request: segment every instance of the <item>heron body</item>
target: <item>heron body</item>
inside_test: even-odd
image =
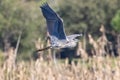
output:
[[[62,20],[59,16],[60,15],[55,14],[57,13],[53,11],[47,3],[45,4],[40,7],[42,11],[42,13],[46,20],[47,27],[50,37],[51,48],[68,48],[75,47],[77,42],[79,41],[76,39],[78,36],[82,36],[82,34],[75,34],[67,36],[66,36],[63,25],[63,21]]]

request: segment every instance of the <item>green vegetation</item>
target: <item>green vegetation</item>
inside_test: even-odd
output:
[[[60,4],[60,10],[57,12],[60,13],[61,17],[63,17],[65,23],[65,27],[67,31],[67,32],[78,33],[81,31],[85,30],[86,28],[87,32],[87,33],[91,33],[96,36],[98,36],[98,30],[101,24],[106,25],[104,26],[108,29],[106,30],[111,30],[112,28],[111,24],[110,26],[111,19],[112,19],[114,15],[120,7],[120,1],[118,0],[95,0],[97,1],[93,0],[76,0],[72,1],[68,0],[66,0]]]
[[[1,47],[6,46],[9,42],[11,45],[11,46],[15,47],[16,45],[17,39],[19,35],[20,32],[22,32],[22,39],[20,45],[23,50],[27,50],[29,49],[30,51],[31,47],[35,47],[32,45],[34,45],[33,43],[34,39],[38,38],[38,37],[43,35],[45,33],[45,29],[44,29],[45,24],[43,23],[43,19],[42,19],[40,14],[41,14],[38,6],[35,4],[38,4],[32,1],[25,2],[18,0],[14,1],[16,0],[10,0],[12,1],[6,0],[1,0],[0,11],[1,12],[0,15],[0,29]],[[5,45],[2,45],[3,44]]]
[[[112,24],[115,31],[120,32],[120,9],[116,14],[112,20],[111,24]]]
[[[32,53],[30,52],[34,50],[34,41],[39,37],[43,40],[45,39],[46,33],[46,27],[45,20],[42,15],[40,11],[39,6],[40,4],[48,0],[43,0],[45,1],[41,2],[41,0],[0,0],[0,49],[3,50],[10,46],[11,48],[11,46],[15,48],[19,34],[22,32],[22,37],[21,39],[19,53]],[[52,6],[59,15],[63,18],[64,22],[65,30],[67,34],[78,33],[82,32],[91,33],[96,37],[100,35],[98,32],[99,32],[99,28],[101,24],[105,25],[105,28],[109,31],[120,31],[119,23],[120,21],[120,15],[120,11],[118,11],[120,7],[120,0],[77,0],[72,0],[74,1],[68,0],[63,0],[59,1],[55,0],[55,3],[49,1],[51,6]],[[110,24],[111,22],[112,19],[112,25]],[[115,13],[116,15],[114,18]],[[9,46],[7,45],[10,44]]]

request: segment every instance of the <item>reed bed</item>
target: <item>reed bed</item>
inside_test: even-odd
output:
[[[77,59],[78,60],[73,60],[70,65],[68,59],[62,60],[57,60],[57,62],[54,62],[53,58],[52,60],[52,51],[50,50],[45,52],[49,54],[48,55],[46,59],[44,59],[43,54],[45,53],[44,51],[36,53],[38,54],[38,59],[34,61],[34,60],[31,59],[30,61],[17,61],[16,63],[17,51],[17,47],[16,49],[12,48],[12,47],[8,49],[9,50],[5,52],[3,56],[6,59],[4,60],[0,60],[0,80],[120,80],[120,54],[119,49],[119,46],[117,51],[119,55],[119,56],[115,57],[114,54],[113,47],[110,41],[108,41],[106,36],[105,33],[106,32],[104,26],[102,25],[100,29],[100,32],[103,34],[96,40],[94,39],[91,34],[88,34],[89,42],[90,46],[91,44],[93,48],[91,49],[92,57],[89,56],[86,50],[86,38],[84,38],[84,42],[80,42],[78,43],[78,47],[76,52],[76,56],[77,55],[82,57]],[[35,41],[35,46],[37,50],[44,47],[44,45],[41,39],[39,39]],[[49,42],[47,42],[47,46],[51,45],[49,43]],[[120,44],[119,41],[118,39],[118,44]],[[113,54],[112,56],[108,54]],[[18,42],[19,44],[19,40],[18,38]],[[111,51],[110,53],[108,52]],[[106,50],[105,48],[106,46]]]
[[[28,62],[23,61],[17,62],[15,66],[9,67],[10,66],[8,63],[7,67],[5,63],[1,64],[0,69],[0,80],[119,80],[120,78],[120,57],[115,58],[107,57],[96,57],[90,58],[90,57],[86,59],[79,59],[75,62],[76,61],[72,61],[72,64],[68,64],[68,59],[67,59],[63,61],[62,62],[58,60],[56,64],[52,61],[44,61],[39,59],[35,61],[32,61],[32,60]]]

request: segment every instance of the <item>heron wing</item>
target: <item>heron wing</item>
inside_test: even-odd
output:
[[[72,40],[76,38],[77,37],[82,36],[82,34],[75,34],[67,36],[68,41],[69,40]]]
[[[44,17],[45,17],[47,24],[48,31],[51,36],[54,36],[61,40],[62,39],[66,39],[66,37],[63,26],[63,23],[60,17],[52,10],[48,4],[44,4],[46,5],[41,6],[41,9]]]

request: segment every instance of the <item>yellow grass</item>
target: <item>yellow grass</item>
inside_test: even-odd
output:
[[[120,58],[101,57],[92,57],[94,58],[89,58],[85,60],[83,59],[78,59],[76,65],[73,61],[71,65],[68,64],[68,60],[67,59],[63,62],[58,61],[57,64],[55,64],[51,61],[46,61],[40,60],[27,62],[23,61],[16,63],[16,65],[11,67],[10,67],[7,62],[7,66],[4,61],[4,64],[1,64],[0,69],[0,80],[119,80],[120,78]]]
[[[25,61],[23,61],[15,62],[16,58],[15,52],[13,48],[10,48],[6,53],[6,55],[2,55],[1,53],[0,57],[4,57],[6,59],[1,58],[0,63],[0,80],[120,80],[120,56],[115,58],[116,57],[109,57],[108,52],[103,48],[109,43],[110,43],[107,39],[105,35],[105,30],[103,26],[102,26],[100,30],[102,32],[102,36],[96,41],[90,34],[88,35],[89,39],[89,43],[93,46],[93,57],[90,57],[86,54],[88,54],[85,48],[85,44],[84,44],[81,42],[79,42],[77,51],[77,55],[80,55],[81,57],[80,59],[74,60],[73,60],[71,64],[72,65],[68,64],[68,59],[64,60],[60,60],[55,63],[52,61],[52,57],[51,55],[52,51],[45,51],[49,54],[48,57],[47,61],[44,60],[43,55],[44,51],[37,54],[42,54],[38,56],[40,58],[35,61],[31,60],[27,62]],[[41,40],[42,39],[37,39],[39,40],[35,41],[35,46],[37,50],[43,48],[44,46],[44,45]],[[47,42],[47,46],[49,46],[49,42]],[[107,45],[110,46],[112,45]],[[104,56],[105,55],[107,56]]]

